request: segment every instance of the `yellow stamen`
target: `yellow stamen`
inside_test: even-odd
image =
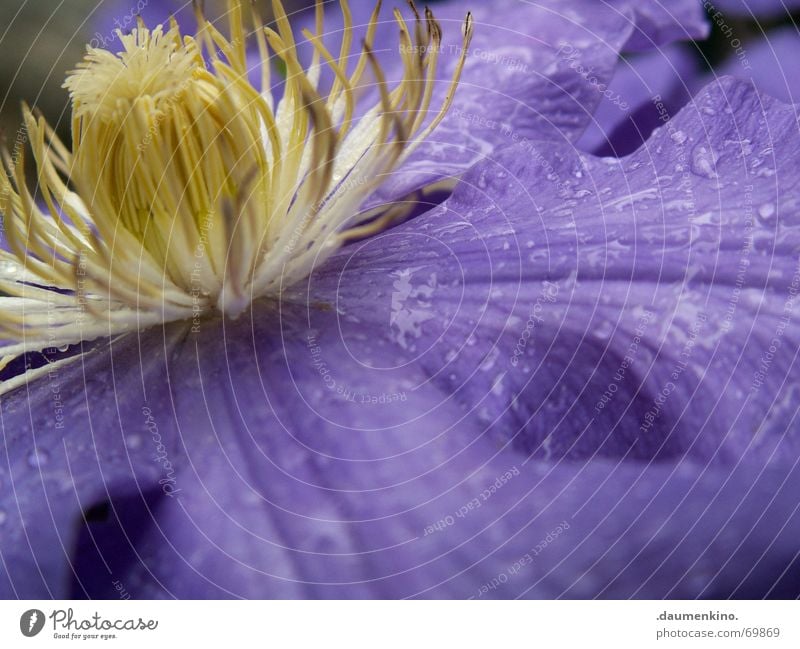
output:
[[[339,0],[345,27],[340,51],[334,55],[324,46],[322,0],[315,2],[315,33],[303,32],[314,49],[311,66],[303,68],[290,22],[280,0],[272,0],[276,29],[265,27],[254,7],[246,13],[241,0],[228,0],[229,39],[205,19],[197,2],[198,35],[183,36],[176,22],[150,30],[141,23],[128,36],[118,32],[123,50],[116,54],[92,47],[64,83],[72,98],[73,149],[66,147],[43,118],[22,107],[44,207],[38,206],[26,185],[22,153],[1,154],[5,173],[0,172],[0,206],[10,251],[0,253],[0,358],[125,332],[217,311],[235,318],[257,297],[275,295],[301,279],[349,239],[372,234],[389,225],[402,210],[396,205],[359,214],[359,206],[443,119],[459,81],[473,28],[468,14],[462,53],[442,107],[430,114],[442,30],[428,9],[423,20],[412,1],[413,30],[396,10],[404,78],[391,89],[372,53],[380,2],[372,13],[360,54],[349,73],[354,28],[347,0]],[[358,92],[369,69],[376,79],[379,101],[354,123]],[[276,101],[269,86],[273,56],[281,60],[287,72],[281,101]],[[259,90],[248,80],[248,35],[256,40],[262,86]],[[334,74],[329,92],[319,94],[319,74],[323,64]],[[244,22],[245,13],[251,17],[255,32],[250,36]]]

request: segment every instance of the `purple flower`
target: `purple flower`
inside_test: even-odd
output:
[[[380,190],[381,201],[461,176],[450,197],[410,220],[341,248],[277,299],[258,299],[240,317],[177,321],[92,345],[92,353],[2,397],[3,455],[0,465],[0,587],[7,596],[140,597],[752,597],[797,595],[797,352],[798,234],[796,201],[798,130],[794,109],[732,78],[711,84],[628,159],[597,158],[574,148],[604,92],[621,49],[705,33],[691,2],[679,28],[653,3],[561,3],[501,6],[475,13],[475,35],[454,103],[445,120]],[[448,2],[437,7],[446,34],[453,31]],[[448,80],[458,57],[442,55],[440,75]],[[380,54],[388,79],[395,52]]]

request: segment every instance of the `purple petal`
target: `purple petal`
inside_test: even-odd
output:
[[[408,402],[367,405],[345,399],[316,379],[304,387],[321,391],[312,404],[285,388],[308,370],[307,344],[299,335],[290,343],[293,326],[281,327],[273,313],[262,324],[243,321],[224,333],[218,323],[204,323],[202,332],[168,357],[172,396],[165,374],[147,373],[147,400],[141,398],[133,338],[115,363],[132,379],[120,387],[127,447],[105,444],[97,451],[104,464],[101,476],[94,457],[71,457],[78,482],[94,482],[97,500],[86,499],[89,520],[78,535],[72,596],[115,597],[119,591],[134,597],[476,597],[712,596],[764,594],[770,589],[792,587],[779,580],[797,539],[796,475],[779,468],[707,466],[690,462],[651,465],[633,462],[549,463],[530,460],[527,453],[498,445],[452,400],[440,393],[426,403],[423,389],[408,393]],[[46,577],[64,579],[47,561],[15,564],[14,595],[27,596],[40,568]],[[348,386],[357,396],[394,388],[377,373],[347,374]],[[53,525],[44,502],[31,505],[29,533],[46,547]],[[90,385],[94,428],[102,429],[109,395]],[[165,498],[156,480],[164,464],[153,459],[158,434],[175,475],[160,477],[172,495]],[[52,465],[65,456],[57,441],[49,451],[48,478],[57,479]],[[94,362],[90,368],[97,382],[120,376]],[[68,430],[72,445],[82,446],[90,435],[79,427]],[[148,479],[123,480],[129,460]],[[332,330],[317,341],[323,349],[342,342]],[[142,345],[161,348],[161,332],[149,332]],[[259,341],[255,359],[249,333]],[[152,416],[150,431],[142,430],[142,421]],[[227,350],[217,342],[229,335]],[[148,414],[134,412],[147,402]],[[324,419],[346,421],[343,428]]]
[[[153,447],[138,443],[145,428],[135,395],[141,391],[142,376],[149,376],[157,364],[135,365],[138,359],[122,356],[117,361],[138,371],[114,375],[109,383],[102,382],[101,371],[109,362],[107,353],[97,350],[88,356],[83,366],[79,363],[55,370],[29,392],[23,389],[2,401],[3,443],[0,452],[0,525],[2,540],[0,544],[0,593],[6,597],[35,598],[66,597],[74,577],[74,552],[83,515],[114,516],[115,512],[104,505],[110,497],[134,499],[125,506],[134,511],[160,491],[161,472],[152,459]],[[103,563],[92,566],[98,580],[110,583],[113,577]],[[92,404],[90,397],[102,393],[103,399]],[[116,400],[115,394],[128,395],[127,399]],[[135,527],[128,534],[135,535]]]
[[[796,103],[800,97],[800,77],[795,66],[789,64],[800,52],[796,29],[788,27],[774,30],[744,44],[730,39],[738,47],[729,49],[727,60],[712,74],[700,69],[697,61],[690,48],[678,45],[661,50],[630,56],[619,67],[605,97],[595,113],[595,120],[578,143],[579,148],[600,155],[626,155],[637,149],[649,136],[654,128],[668,119],[687,103],[695,92],[719,76],[732,76],[753,81],[759,90],[787,102]]]
[[[674,45],[661,49],[629,56],[617,68],[615,75],[594,115],[592,122],[577,144],[578,148],[599,155],[615,155],[620,157],[633,152],[644,144],[656,127],[677,113],[691,98],[692,94],[698,89],[701,76],[696,59],[691,49],[681,45]]]
[[[647,50],[668,44],[674,41],[704,39],[708,36],[710,29],[702,4],[691,0],[666,3],[661,0],[647,0],[643,2],[630,2],[616,3],[628,7],[634,12],[636,27],[626,47],[627,51]]]
[[[795,413],[791,404],[796,334],[780,319],[794,307],[796,252],[800,237],[793,225],[797,211],[791,191],[797,175],[797,127],[794,109],[756,93],[751,84],[727,80],[709,87],[638,152],[623,161],[579,156],[568,146],[541,145],[507,150],[469,173],[452,200],[420,221],[362,244],[342,275],[320,276],[321,293],[338,290],[340,302],[392,294],[392,273],[408,268],[417,287],[447,262],[460,274],[452,278],[437,276],[436,321],[426,322],[415,309],[403,332],[406,348],[425,353],[424,360],[445,389],[464,389],[463,381],[479,381],[480,389],[466,385],[472,403],[476,393],[487,396],[477,414],[490,422],[501,416],[507,430],[525,426],[515,441],[542,457],[633,454],[644,459],[690,456],[702,461],[736,458],[746,449],[794,457],[798,440],[784,434]],[[631,394],[597,405],[606,389],[625,391],[614,379],[622,365]],[[482,353],[463,354],[477,333]],[[386,320],[385,312],[373,304],[368,317]],[[636,359],[624,361],[637,336]],[[772,338],[784,351],[773,359]],[[508,393],[521,395],[509,410]],[[447,342],[425,352],[434,339]],[[523,338],[536,329],[535,344]],[[658,395],[669,391],[664,405]]]
[[[719,74],[735,76],[742,79],[751,79],[761,91],[779,99],[792,103],[800,103],[800,73],[794,62],[800,54],[800,46],[797,29],[793,26],[770,31],[760,40],[749,44],[742,59],[734,52],[720,69]]]

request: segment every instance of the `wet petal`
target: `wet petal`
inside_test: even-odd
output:
[[[4,398],[2,403],[3,443],[0,449],[0,557],[4,569],[0,573],[0,593],[7,597],[34,598],[67,597],[77,564],[75,549],[79,541],[79,530],[85,517],[105,519],[116,514],[108,499],[146,499],[154,505],[162,495],[158,482],[162,472],[153,460],[154,446],[142,443],[146,425],[136,394],[141,392],[142,380],[158,366],[156,349],[152,359],[138,365],[136,358],[121,356],[116,360],[132,371],[102,378],[99,370],[110,362],[102,346],[86,357],[84,362],[53,369],[37,384]],[[116,577],[109,572],[107,564],[93,565],[97,579],[110,583]],[[128,396],[124,399],[115,399],[116,394]],[[134,501],[129,508],[137,510]]]
[[[618,2],[614,7],[596,3],[562,2],[528,4],[520,1],[501,6],[481,5],[471,9],[475,20],[475,35],[452,110],[433,134],[379,192],[381,197],[403,196],[431,182],[462,173],[481,158],[504,146],[535,140],[574,141],[584,132],[613,75],[621,52],[627,48],[651,48],[673,40],[705,36],[707,29],[703,15],[696,3],[680,2],[670,15],[656,3]],[[446,3],[436,7],[436,15],[442,20],[446,37],[456,31],[463,3]],[[456,62],[457,46],[446,38],[442,53],[442,76],[446,78]]]
[[[636,27],[626,47],[627,51],[647,50],[676,41],[695,39],[702,40],[708,36],[710,29],[702,4],[690,1],[671,2],[667,7],[665,2],[648,0],[644,2],[625,2],[616,4],[628,7],[634,12]]]
[[[728,461],[746,450],[792,458],[799,441],[785,432],[794,415],[792,381],[797,338],[791,323],[796,290],[797,206],[790,189],[796,180],[797,126],[793,109],[756,92],[750,84],[729,80],[710,86],[633,156],[623,160],[579,156],[569,147],[536,146],[505,151],[470,173],[448,204],[420,221],[363,243],[358,254],[336,278],[317,280],[351,298],[392,294],[392,280],[400,268],[406,283],[418,290],[442,263],[453,267],[449,278],[438,273],[428,309],[409,308],[397,337],[399,359],[407,349],[423,351],[438,341],[422,358],[443,386],[471,403],[482,402],[477,414],[489,423],[501,420],[502,435],[523,426],[514,439],[542,457],[591,457],[597,453],[655,459],[689,455],[703,461]],[[368,316],[386,318],[375,305]]]
[[[691,98],[700,87],[702,76],[696,56],[691,47],[681,44],[675,44],[664,48],[630,55],[619,65],[602,101],[595,112],[591,123],[577,144],[577,148],[599,155],[614,155],[620,157],[632,153],[646,142],[655,128],[674,116]]]

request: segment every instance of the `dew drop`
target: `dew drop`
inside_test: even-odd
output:
[[[716,167],[718,156],[705,145],[698,145],[693,149],[692,156],[691,169],[694,174],[698,176],[710,179],[717,178]]]
[[[483,424],[489,424],[493,423],[493,419],[490,412],[488,408],[484,406],[478,411],[477,416],[478,420]]]
[[[4,525],[7,520],[7,514],[5,510],[4,509],[0,509],[0,526]]]
[[[758,209],[758,215],[761,220],[767,222],[771,220],[775,215],[775,205],[772,203],[763,203]]]
[[[670,136],[675,143],[679,145],[683,144],[687,140],[687,136],[682,130],[675,130]]]
[[[43,449],[36,448],[27,455],[27,463],[33,468],[39,468],[47,464],[50,458],[49,453]]]
[[[18,265],[13,262],[8,261],[0,262],[0,275],[15,275],[18,271]]]
[[[134,450],[140,448],[142,444],[141,436],[137,434],[134,434],[127,437],[125,441],[127,449]]]

